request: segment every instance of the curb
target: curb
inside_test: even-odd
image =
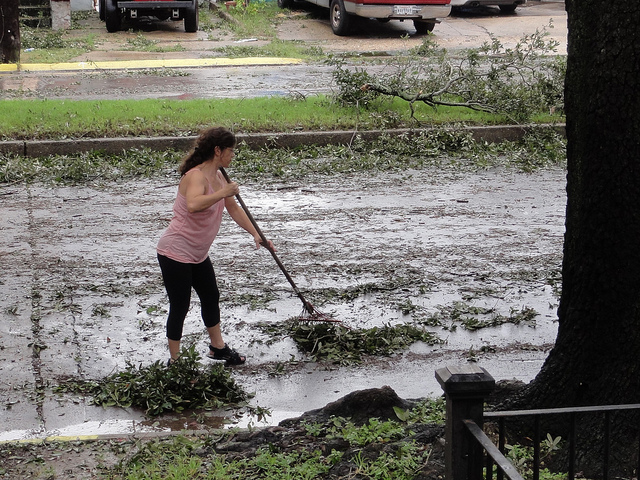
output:
[[[266,57],[225,58],[179,59],[133,60],[83,62],[15,64],[0,64],[0,73],[15,72],[69,71],[121,70],[160,68],[189,68],[235,66],[276,66],[301,64],[302,60],[294,58]]]
[[[135,148],[140,149],[189,151],[196,136],[172,137],[133,137],[55,140],[4,141],[0,145],[0,154],[10,154],[27,157],[40,157],[50,155],[69,155],[86,152],[99,151],[109,154],[116,154]],[[404,129],[353,131],[327,131],[313,132],[236,134],[238,143],[245,143],[250,149],[259,149],[264,147],[277,148],[293,148],[306,145],[350,144],[357,136],[366,141],[372,141],[384,134],[393,136],[412,135],[438,130],[436,127],[417,129]],[[444,130],[467,130],[474,140],[495,143],[520,140],[527,132],[536,127],[554,128],[560,135],[565,135],[565,124],[522,125],[463,127],[459,129],[448,127]]]
[[[101,434],[79,435],[51,435],[44,437],[39,437],[0,441],[0,445],[20,445],[31,444],[38,445],[48,443],[90,442],[95,441],[124,440],[139,440],[161,438],[165,438],[175,436],[193,436],[219,434],[229,433],[230,430],[217,429],[207,430],[186,430],[156,431],[116,434]]]

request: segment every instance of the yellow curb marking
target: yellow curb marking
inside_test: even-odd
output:
[[[53,442],[58,441],[60,442],[77,441],[98,440],[101,437],[98,435],[77,435],[75,436],[49,436],[45,438],[38,438],[24,439],[10,440],[0,441],[0,444],[12,443],[25,444],[40,444],[46,442]]]
[[[248,57],[242,58],[174,59],[146,60],[112,61],[83,62],[67,63],[0,64],[0,71],[51,71],[74,70],[98,70],[121,69],[167,68],[219,66],[274,65],[301,64],[302,60],[294,58],[262,57]]]

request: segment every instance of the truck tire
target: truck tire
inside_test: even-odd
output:
[[[111,33],[116,32],[120,30],[122,25],[122,19],[120,11],[115,4],[116,0],[104,0],[105,4],[105,19],[107,31]]]
[[[499,7],[501,11],[501,13],[512,13],[516,10],[517,6],[516,4],[512,4],[510,5],[499,5]]]
[[[435,22],[426,21],[422,20],[414,20],[413,23],[416,30],[416,33],[420,35],[424,35],[430,32],[432,32],[435,27]]]
[[[335,35],[342,36],[348,35],[350,30],[351,20],[350,14],[346,11],[343,0],[331,0],[330,9],[330,22],[332,30]]]
[[[291,8],[293,1],[294,0],[277,0],[277,3],[278,7],[282,9]]]
[[[199,21],[198,0],[192,0],[192,5],[186,9],[184,19],[184,25],[185,31],[190,33],[197,32],[199,25]]]

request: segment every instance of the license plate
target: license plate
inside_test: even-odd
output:
[[[415,15],[420,12],[420,7],[409,5],[394,5],[393,10],[393,14],[396,16],[408,16]]]

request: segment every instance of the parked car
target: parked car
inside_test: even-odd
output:
[[[171,19],[177,21],[184,20],[184,27],[186,32],[196,32],[198,29],[199,18],[198,9],[198,0],[99,0],[99,15],[101,20],[105,21],[108,32],[115,32],[121,29],[122,24],[122,20],[125,16],[130,19],[136,19],[142,17],[155,17],[161,20]]]
[[[349,35],[353,16],[373,18],[383,22],[391,20],[411,20],[418,34],[425,34],[432,31],[437,23],[450,14],[450,0],[306,0],[310,3],[329,9],[330,22],[333,33],[340,36]],[[290,8],[294,0],[277,0],[280,8]]]
[[[498,6],[503,13],[513,13],[517,7],[526,4],[526,0],[451,0],[450,4],[453,10],[457,10],[463,7],[493,6]]]

